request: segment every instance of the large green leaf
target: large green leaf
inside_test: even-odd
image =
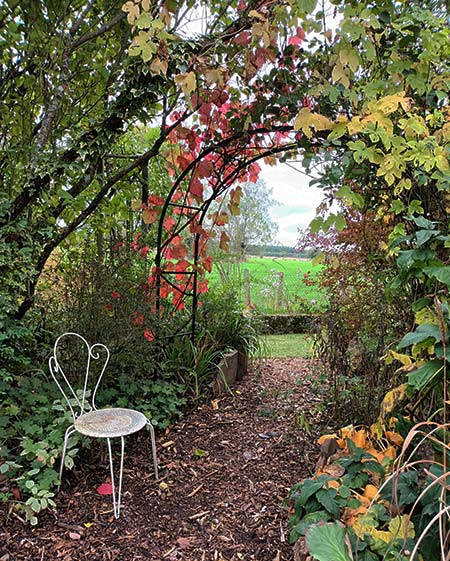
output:
[[[440,330],[438,326],[434,324],[422,324],[417,327],[416,331],[408,333],[402,339],[397,346],[398,349],[402,349],[410,346],[417,343],[424,341],[428,338],[432,338],[437,341],[441,341],[441,335]]]
[[[410,250],[404,250],[399,252],[397,260],[398,265],[400,269],[408,269],[414,264],[418,262],[426,261],[433,258],[435,254],[432,250],[426,249],[414,249]]]
[[[425,273],[430,276],[437,279],[440,282],[450,287],[450,266],[431,266],[424,269]]]
[[[313,526],[309,531],[306,538],[306,542],[313,557],[319,561],[352,561],[345,542],[346,533],[344,528],[339,523],[330,523],[319,526]]]
[[[415,370],[408,373],[408,382],[410,386],[419,391],[423,389],[435,376],[439,371],[443,369],[443,361],[441,360],[435,359],[426,363],[422,366]],[[435,383],[437,380],[435,378]]]

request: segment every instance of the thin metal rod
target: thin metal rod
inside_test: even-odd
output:
[[[152,453],[154,468],[155,479],[157,480],[159,478],[158,467],[157,457],[156,450],[156,446],[155,431],[153,426],[150,420],[148,418],[147,420],[147,424],[149,425],[151,434],[151,439]]]
[[[116,519],[120,517],[121,498],[122,484],[123,474],[124,452],[124,438],[122,435],[121,440],[121,453],[119,473],[119,485],[117,494],[116,498],[116,492],[114,479],[113,456],[112,454],[111,439],[107,438],[109,456],[110,470],[112,490],[114,515]]]
[[[59,478],[58,491],[60,487],[62,482],[62,475],[64,467],[64,464],[67,447],[68,442],[68,438],[76,431],[74,427],[74,425],[70,425],[66,430],[65,433],[63,447],[62,451],[60,468],[59,473]]]

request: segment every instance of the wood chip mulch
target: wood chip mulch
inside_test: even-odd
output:
[[[271,359],[263,362],[233,388],[234,395],[227,394],[215,402],[208,402],[158,437],[160,480],[153,479],[149,437],[144,431],[127,439],[121,515],[117,521],[113,518],[112,497],[98,494],[96,488],[108,479],[109,467],[103,444],[96,440],[89,457],[70,472],[66,471],[55,511],[44,513],[35,528],[24,525],[18,512],[9,505],[2,505],[0,512],[0,561],[43,561],[61,559],[68,561],[239,561],[287,561],[293,558],[287,526],[288,510],[285,500],[291,486],[310,474],[317,459],[315,440],[317,433],[317,400],[313,395],[311,382],[312,362],[302,359]]]

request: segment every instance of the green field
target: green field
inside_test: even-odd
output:
[[[209,279],[213,288],[215,283],[230,282],[237,286],[244,301],[246,297],[245,282],[246,270],[248,271],[248,282],[251,305],[265,313],[286,313],[307,312],[322,307],[325,303],[325,298],[316,285],[308,286],[305,282],[304,274],[315,280],[322,267],[321,265],[313,265],[310,260],[287,258],[268,258],[250,257],[243,263],[227,263],[221,262],[215,265]]]
[[[311,354],[312,336],[303,334],[285,334],[281,335],[266,335],[261,337],[262,347],[262,356],[270,358],[284,358],[293,357],[310,358]]]

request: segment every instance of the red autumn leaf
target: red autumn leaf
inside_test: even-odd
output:
[[[150,250],[150,247],[148,246],[143,246],[140,251],[140,253],[141,257],[145,258]]]
[[[117,251],[122,245],[123,247],[124,242],[122,241],[120,241],[116,243],[113,247],[113,251]]]
[[[144,338],[145,338],[149,341],[153,341],[155,338],[155,336],[152,331],[148,330],[145,330],[143,333]]]
[[[200,178],[206,178],[210,176],[212,172],[214,167],[212,162],[208,160],[202,160],[198,165],[196,171],[197,176]]]
[[[187,256],[188,252],[188,249],[186,245],[182,244],[179,244],[181,245],[172,248],[167,252],[167,258],[169,259],[173,259],[178,260],[183,259]],[[171,257],[168,257],[169,253]]]
[[[184,309],[184,295],[180,293],[175,293],[173,303],[177,310],[181,310]]]
[[[200,294],[208,292],[208,280],[202,280],[204,281],[199,281],[197,287],[197,292]]]
[[[157,206],[162,206],[164,203],[164,198],[156,195],[150,195],[148,198],[148,202],[150,205]]]
[[[167,230],[165,231],[169,232],[173,229],[176,224],[176,222],[174,218],[170,216],[166,218],[165,218],[163,222],[163,227]]]
[[[175,271],[179,272],[184,271],[186,271],[190,264],[187,260],[183,259],[179,261],[178,261],[175,266]]]
[[[167,283],[163,283],[160,287],[160,297],[164,299],[165,299],[172,293],[174,289]]]
[[[120,297],[120,294],[118,292],[114,291],[112,291],[111,294],[112,298],[117,299],[121,298]]]
[[[203,186],[199,179],[193,179],[190,184],[189,189],[192,194],[196,197],[201,198],[203,194]]]
[[[212,269],[212,258],[210,255],[203,260],[203,265],[208,272],[211,273]]]
[[[182,197],[183,195],[179,190],[172,195],[171,200],[173,202],[178,202]]]
[[[242,31],[240,34],[235,37],[234,42],[237,45],[243,46],[248,44],[250,40],[250,33],[247,31]]]
[[[97,489],[97,493],[101,494],[102,495],[111,495],[113,491],[112,486],[110,483],[102,483]]]

